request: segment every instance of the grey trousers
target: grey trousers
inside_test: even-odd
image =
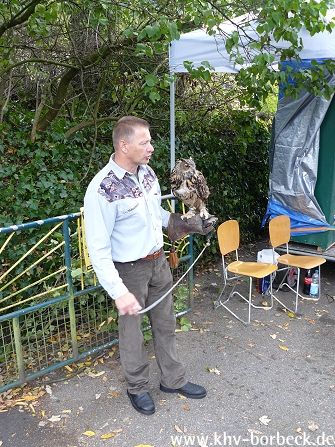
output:
[[[184,386],[187,382],[185,369],[176,352],[176,344],[175,329],[176,323],[171,292],[165,299],[147,313],[151,323],[156,360],[161,372],[161,382],[163,386],[176,389]],[[129,291],[134,294],[143,309],[156,301],[172,287],[172,275],[164,251],[157,259],[149,260],[139,260],[134,262],[122,263],[115,262],[115,266]],[[149,365],[150,361],[144,345],[143,334],[141,330],[142,314],[138,315],[127,315],[119,316],[119,345],[121,362],[129,392],[135,394],[148,391],[149,371]]]

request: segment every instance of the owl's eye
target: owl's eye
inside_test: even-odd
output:
[[[189,164],[185,164],[185,168],[189,168],[191,166]]]

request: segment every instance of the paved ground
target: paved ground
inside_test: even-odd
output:
[[[159,391],[159,372],[155,362],[152,342],[147,345],[152,359],[150,389],[156,404],[156,414],[144,417],[133,409],[125,393],[125,385],[116,350],[112,358],[107,351],[97,364],[95,378],[85,375],[52,384],[49,393],[40,400],[35,417],[28,411],[21,411],[15,406],[10,412],[0,413],[0,444],[4,447],[64,447],[141,446],[166,447],[170,446],[271,445],[281,446],[296,445],[335,445],[335,367],[334,358],[335,330],[335,303],[326,295],[335,296],[335,263],[327,262],[322,271],[323,293],[320,302],[303,301],[299,304],[298,315],[292,316],[276,304],[272,310],[253,310],[251,325],[245,326],[227,313],[223,308],[213,309],[213,304],[221,287],[220,266],[196,276],[197,295],[193,312],[188,315],[193,325],[192,331],[177,333],[179,353],[187,366],[190,380],[206,386],[209,396],[201,400],[186,399],[174,394],[165,394]],[[237,299],[232,306],[243,312],[246,306]],[[282,299],[289,300],[293,296],[286,292],[280,292]],[[264,299],[255,291],[255,304]],[[255,260],[255,251],[245,255]]]

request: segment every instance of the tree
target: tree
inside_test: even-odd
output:
[[[333,29],[333,23],[326,23],[324,19],[331,2],[323,0],[318,2],[300,0],[290,1],[286,0],[258,2],[237,0],[233,5],[225,0],[203,2],[196,0],[178,0],[172,3],[167,0],[141,0],[135,3],[130,0],[121,3],[104,0],[55,1],[51,0],[5,0],[1,8],[0,43],[2,49],[0,64],[0,121],[15,112],[18,101],[34,112],[30,134],[32,142],[61,116],[67,119],[65,136],[69,137],[79,130],[89,126],[98,129],[101,123],[115,120],[121,115],[135,113],[160,120],[168,120],[168,87],[171,80],[167,63],[168,43],[182,32],[204,26],[210,30],[225,20],[250,11],[258,19],[257,31],[260,39],[248,43],[249,47],[258,53],[249,60],[249,68],[242,70],[235,80],[242,88],[245,101],[255,107],[273,91],[273,87],[286,80],[291,73],[273,70],[270,65],[274,58],[269,47],[269,34],[277,41],[282,38],[292,43],[291,48],[278,50],[280,60],[293,59],[299,61],[299,52],[301,45],[296,33],[304,25],[312,34]],[[328,84],[325,72],[333,73],[334,61],[327,61],[322,65],[295,73],[297,85],[289,84],[286,94],[293,95],[303,87],[315,94],[329,97],[334,87]],[[227,38],[226,45],[234,60],[239,63],[245,62],[239,50],[239,36],[245,32],[245,26],[238,25],[235,33]],[[210,81],[209,69],[192,72],[193,76]]]

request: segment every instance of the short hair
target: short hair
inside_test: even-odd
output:
[[[124,116],[118,120],[114,127],[112,136],[113,140],[113,145],[116,151],[120,140],[131,141],[134,136],[136,128],[140,127],[144,127],[148,129],[150,128],[150,124],[146,120],[133,116]]]

